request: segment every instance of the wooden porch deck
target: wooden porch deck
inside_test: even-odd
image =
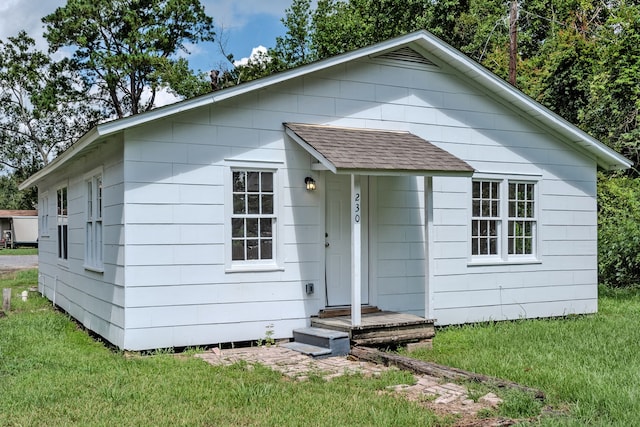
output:
[[[360,326],[351,326],[351,315],[341,315],[333,317],[312,317],[310,326],[340,331],[348,333],[352,343],[358,345],[372,345],[376,346],[397,345],[428,340],[435,336],[434,321],[410,314],[387,311],[379,311],[370,313],[362,313]]]

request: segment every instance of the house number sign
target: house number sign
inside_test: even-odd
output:
[[[359,224],[361,216],[360,207],[360,193],[355,193],[354,200],[355,201],[354,206],[354,222]]]

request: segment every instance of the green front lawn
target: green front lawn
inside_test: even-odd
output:
[[[255,426],[322,426],[399,425],[422,426],[443,425],[442,420],[419,405],[387,393],[380,393],[386,386],[410,382],[414,379],[407,372],[393,371],[378,378],[370,379],[359,376],[343,376],[328,382],[316,378],[302,383],[286,379],[280,374],[260,366],[253,368],[243,364],[226,367],[215,367],[186,353],[178,356],[160,352],[154,356],[127,355],[110,350],[90,337],[66,316],[52,309],[50,303],[33,293],[26,302],[21,301],[18,294],[37,282],[37,270],[19,273],[0,281],[0,288],[11,287],[14,295],[10,315],[0,319],[0,426],[7,426]]]
[[[48,301],[33,293],[25,303],[18,294],[37,283],[37,269],[0,278],[0,288],[12,287],[14,295],[11,312],[0,320],[0,425],[14,426],[111,425],[337,425],[447,425],[456,422],[451,418],[440,418],[418,404],[379,391],[390,385],[411,382],[412,376],[404,372],[391,372],[375,379],[347,375],[328,382],[317,378],[304,382],[291,381],[268,369],[239,364],[229,367],[215,367],[186,353],[178,357],[164,352],[145,357],[114,352],[90,337],[65,315],[52,309]],[[539,418],[539,404],[529,397],[502,391],[497,392],[506,399],[502,409],[486,416],[531,417],[532,423],[546,425],[640,425],[640,327],[640,291],[607,291],[600,297],[600,314],[551,320],[526,320],[448,328],[438,331],[433,349],[414,352],[412,356],[518,382],[545,391],[549,411]]]
[[[413,357],[436,362],[507,379],[544,390],[547,395],[547,403],[559,410],[565,409],[568,416],[562,419],[561,425],[640,425],[640,290],[615,291],[600,288],[599,314],[558,319],[531,320],[451,327],[438,331],[434,341],[434,350],[414,352]],[[561,423],[558,418],[547,418],[543,424]]]

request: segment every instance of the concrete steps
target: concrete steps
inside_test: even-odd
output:
[[[323,357],[348,355],[350,348],[350,341],[348,333],[344,332],[315,327],[295,329],[293,332],[294,341],[289,343],[282,344],[281,346],[318,358]]]

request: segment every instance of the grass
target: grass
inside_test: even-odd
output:
[[[0,255],[38,255],[38,248],[25,247],[23,248],[10,249],[8,248],[0,248]]]
[[[37,269],[0,277],[0,288],[11,287],[14,295],[11,312],[0,320],[0,426],[125,425],[239,425],[243,426],[300,425],[446,425],[455,423],[454,418],[442,419],[415,403],[380,392],[390,385],[411,382],[411,376],[404,372],[391,372],[374,379],[354,375],[337,378],[328,383],[318,377],[302,382],[291,381],[264,367],[252,367],[242,363],[227,367],[213,367],[187,353],[180,358],[161,350],[151,357],[129,356],[110,350],[90,337],[65,315],[52,309],[48,301],[32,293],[25,303],[19,298],[20,293],[37,282]],[[488,417],[530,418],[535,425],[640,425],[640,360],[638,348],[640,335],[640,290],[614,291],[601,289],[599,314],[558,319],[525,320],[451,327],[438,331],[433,350],[420,350],[410,354],[415,357],[507,379],[544,390],[554,415],[540,415],[541,404],[527,394],[499,391],[505,402],[499,409],[481,414]],[[486,390],[479,386],[469,385],[472,397],[484,394]]]
[[[414,357],[507,379],[544,390],[547,395],[547,402],[557,410],[565,410],[566,416],[543,417],[539,423],[543,425],[640,425],[640,327],[640,290],[609,290],[601,287],[598,314],[557,319],[526,320],[451,327],[438,331],[432,351],[419,350],[410,354]]]
[[[52,309],[47,300],[32,293],[25,303],[19,298],[19,294],[37,281],[37,270],[6,276],[0,280],[0,288],[11,287],[13,291],[12,308],[8,315],[0,320],[0,425],[5,426],[107,426],[114,425],[227,426],[413,425],[418,426],[442,425],[447,423],[418,404],[380,392],[390,385],[411,381],[412,377],[406,372],[390,372],[374,380],[355,375],[336,378],[329,383],[317,378],[304,382],[292,381],[267,368],[237,364],[230,367],[214,367],[188,354],[178,357],[162,351],[153,356],[127,355],[110,350],[90,337],[65,315]]]

